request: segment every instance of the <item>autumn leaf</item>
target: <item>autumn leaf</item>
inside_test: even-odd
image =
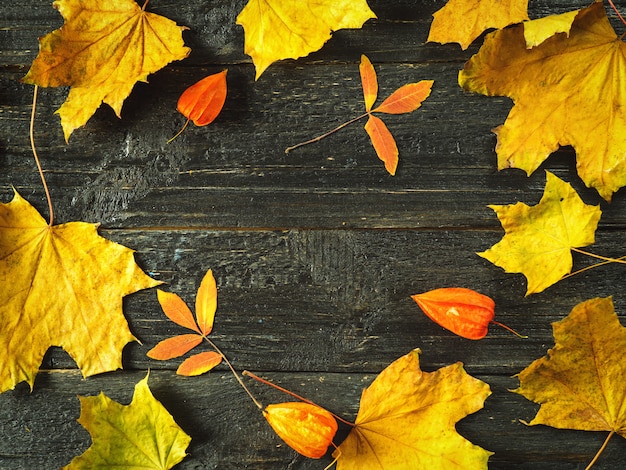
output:
[[[227,91],[227,84],[226,79],[227,69],[222,72],[210,75],[192,85],[185,90],[179,98],[177,108],[180,113],[187,117],[187,120],[182,128],[175,136],[168,140],[168,143],[172,141],[182,133],[188,124],[190,120],[197,126],[205,126],[211,123],[217,118],[223,107],[226,99]]]
[[[237,17],[237,23],[244,28],[245,36],[244,52],[251,56],[256,68],[256,78],[257,80],[270,64],[276,61],[289,58],[295,59],[306,56],[312,52],[319,50],[330,38],[332,32],[342,29],[359,28],[369,19],[377,17],[369,7],[366,0],[302,0],[294,1],[272,0],[250,0]]]
[[[611,298],[596,298],[578,304],[565,319],[552,324],[555,346],[548,351],[548,355],[535,361],[518,374],[520,385],[515,392],[541,405],[535,417],[528,425],[541,424],[557,428],[591,431],[609,431],[626,437],[626,388],[624,380],[626,376],[626,364],[623,360],[623,352],[626,348],[626,329],[621,324],[615,312]]]
[[[103,468],[133,468],[165,470],[171,468],[184,459],[191,439],[177,424],[161,403],[154,398],[148,386],[148,375],[136,385],[132,401],[129,405],[122,405],[112,400],[102,393],[94,397],[79,397],[81,404],[81,414],[78,422],[88,430],[92,439],[92,445],[81,455],[75,458],[63,469],[72,470]]]
[[[626,184],[626,94],[622,93],[626,70],[626,44],[617,37],[606,16],[604,5],[597,2],[578,12],[568,32],[553,35],[534,48],[528,49],[524,32],[530,27],[526,24],[489,34],[479,52],[468,61],[459,75],[459,84],[466,90],[488,95],[508,96],[513,99],[514,105],[505,123],[494,130],[498,139],[496,148],[499,169],[512,167],[523,169],[529,175],[559,146],[571,145],[577,151],[577,171],[587,186],[596,188],[604,199],[610,200],[613,193]]]
[[[175,323],[195,332],[191,334],[180,334],[161,341],[147,353],[148,357],[158,360],[167,360],[182,356],[197,346],[204,340],[215,346],[207,337],[212,331],[217,305],[217,287],[212,270],[208,270],[202,280],[196,296],[196,320],[186,303],[176,294],[167,292],[157,289],[157,298],[166,316]],[[187,376],[197,376],[209,371],[223,361],[223,356],[220,352],[209,351],[195,354],[184,361],[177,370],[177,374]]]
[[[83,126],[103,102],[111,106],[119,118],[124,100],[128,97],[137,81],[147,81],[148,75],[157,71],[172,61],[183,60],[191,50],[183,45],[182,32],[185,28],[177,26],[173,21],[158,15],[144,11],[147,1],[141,9],[134,0],[118,0],[104,3],[99,0],[56,0],[52,5],[59,10],[65,21],[64,26],[40,39],[40,51],[23,81],[44,87],[71,86],[68,98],[58,111],[66,140],[76,128]]]
[[[574,21],[580,10],[576,10],[557,15],[552,15],[523,23],[525,40],[527,48],[532,48],[542,43],[547,39],[558,33],[564,33],[569,37],[569,32]]]
[[[419,348],[389,365],[363,393],[354,428],[345,440],[332,455],[337,458],[337,470],[359,469],[384,470],[413,468],[486,469],[488,459],[491,453],[469,442],[456,432],[455,424],[464,417],[481,409],[485,400],[490,394],[489,385],[468,375],[460,362],[429,373],[421,371],[419,365]]]
[[[549,172],[546,172],[547,178],[543,196],[537,205],[531,207],[521,202],[510,205],[490,205],[497,215],[505,232],[503,239],[486,251],[477,254],[508,272],[524,274],[528,282],[526,295],[541,292],[558,281],[571,271],[573,263],[571,249],[584,247],[595,242],[595,231],[602,212],[598,206],[586,205],[570,185]]]
[[[414,111],[420,107],[422,103],[430,94],[434,80],[424,80],[415,83],[405,84],[396,90],[376,108],[372,109],[378,95],[378,84],[376,72],[370,61],[366,56],[362,54],[359,69],[364,96],[365,108],[365,113],[344,123],[320,136],[287,148],[284,152],[288,153],[301,146],[316,142],[348,125],[368,116],[368,119],[364,128],[370,139],[377,155],[384,164],[389,174],[394,175],[397,169],[399,152],[394,138],[384,122],[378,117],[372,114],[374,112],[387,114],[402,114]]]
[[[122,297],[134,292],[160,284],[145,274],[135,263],[132,250],[98,236],[96,225],[82,222],[74,222],[50,227],[31,205],[15,192],[13,200],[6,204],[0,204],[0,278],[4,287],[0,290],[0,348],[3,352],[0,356],[0,393],[12,388],[19,382],[27,381],[32,389],[36,374],[46,351],[52,346],[61,346],[75,360],[84,377],[121,368],[122,348],[129,342],[135,340],[122,313]]]
[[[428,41],[442,43],[459,43],[464,51],[479,36],[485,31],[492,28],[500,29],[513,24],[528,20],[527,5],[529,0],[449,0],[446,5],[433,14],[434,18],[429,32]]]

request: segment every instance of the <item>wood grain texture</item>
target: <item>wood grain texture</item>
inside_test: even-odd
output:
[[[626,321],[623,267],[605,266],[561,282],[541,294],[524,297],[525,281],[522,275],[509,275],[476,255],[499,240],[503,231],[488,204],[537,203],[543,191],[546,168],[572,184],[588,204],[601,204],[603,215],[592,252],[609,256],[623,256],[626,225],[626,198],[621,190],[608,205],[576,177],[574,150],[562,148],[529,178],[518,170],[497,171],[492,128],[502,123],[511,107],[510,99],[466,94],[457,86],[457,72],[477,49],[425,43],[432,14],[445,3],[439,0],[370,0],[377,17],[359,30],[338,31],[322,50],[300,60],[275,63],[255,83],[252,63],[243,52],[243,31],[234,21],[245,0],[151,0],[148,9],[189,27],[184,38],[193,51],[187,60],[172,64],[137,86],[124,105],[121,121],[105,105],[65,144],[56,110],[65,99],[67,89],[40,89],[35,138],[55,205],[57,222],[80,220],[101,224],[101,235],[134,249],[140,266],[193,306],[195,292],[206,270],[212,268],[219,288],[219,305],[212,337],[238,368],[255,371],[351,420],[355,417],[361,392],[386,365],[418,346],[425,371],[461,361],[468,372],[490,384],[493,393],[481,411],[459,422],[458,432],[492,452],[490,469],[583,469],[600,446],[606,435],[526,426],[518,420],[531,420],[538,406],[507,390],[517,386],[515,375],[554,344],[550,324],[564,317],[577,302],[612,295],[623,325]],[[146,358],[146,352],[163,338],[183,331],[164,317],[153,290],[130,295],[123,304],[133,333],[141,340],[124,349],[124,370],[83,380],[71,357],[56,347],[48,352],[32,393],[24,383],[0,396],[0,469],[44,469],[61,467],[89,447],[89,434],[76,422],[80,407],[76,396],[103,393],[128,404],[135,384],[150,370],[150,387],[193,440],[181,469],[321,469],[331,461],[303,459],[280,442],[223,365],[205,376],[185,379],[174,374],[180,360],[159,362]],[[0,11],[0,201],[10,200],[13,186],[46,216],[47,205],[27,139],[33,88],[19,82],[37,53],[37,38],[62,25],[60,15],[46,2],[27,0],[4,5]],[[383,117],[398,142],[401,160],[395,177],[388,176],[359,122],[322,141],[285,155],[284,148],[315,136],[364,111],[357,63],[364,52],[379,72],[380,100],[404,83],[435,79],[432,96],[413,114]],[[496,300],[496,319],[530,336],[524,341],[495,326],[482,342],[460,339],[425,318],[409,295],[448,285],[470,287]],[[227,67],[229,94],[222,114],[208,128],[189,127],[175,142],[165,143],[185,123],[174,107],[185,87]],[[626,458],[626,443],[615,437],[594,469],[621,468]],[[587,5],[577,0],[530,2],[531,18]],[[250,384],[264,404],[286,399],[265,386]],[[593,261],[577,255],[574,266],[583,267]]]

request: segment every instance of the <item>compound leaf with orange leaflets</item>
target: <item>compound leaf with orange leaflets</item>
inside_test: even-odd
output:
[[[624,381],[626,374],[626,364],[623,360],[623,352],[626,348],[626,331],[615,312],[611,298],[595,298],[576,305],[567,317],[552,324],[555,346],[548,351],[548,355],[535,361],[518,374],[520,385],[515,392],[541,405],[535,417],[528,425],[541,424],[561,429],[572,429],[590,431],[607,431],[626,437],[626,387]]]
[[[486,251],[477,254],[508,272],[525,274],[528,282],[526,295],[539,292],[554,284],[571,271],[573,263],[571,249],[583,247],[594,243],[596,230],[601,214],[600,207],[585,204],[571,186],[551,173],[546,171],[547,179],[543,196],[538,204],[531,207],[521,202],[505,206],[495,205],[488,206],[496,212],[505,232],[503,239]]]
[[[65,21],[64,26],[40,39],[40,51],[23,81],[45,87],[71,86],[68,98],[57,112],[60,116],[66,142],[75,129],[84,125],[103,102],[111,106],[119,118],[124,100],[128,97],[137,81],[147,81],[148,76],[173,61],[185,59],[191,50],[184,46],[182,36],[183,28],[167,18],[147,12],[133,0],[119,0],[103,2],[99,0],[56,0],[52,5],[59,10]]]
[[[134,468],[164,470],[172,468],[185,458],[187,448],[191,439],[177,424],[161,403],[154,398],[148,386],[148,375],[136,384],[132,402],[128,405],[122,405],[112,400],[102,393],[94,397],[79,397],[81,404],[81,414],[78,421],[89,431],[93,444],[81,455],[75,458],[63,470],[75,470],[101,468]]]
[[[610,200],[613,193],[626,184],[626,95],[623,91],[623,84],[626,79],[626,44],[616,34],[609,21],[603,4],[596,2],[589,7],[578,11],[569,31],[554,34],[535,47],[528,49],[525,34],[528,24],[516,26],[489,34],[478,53],[469,60],[459,75],[459,83],[464,89],[486,95],[508,96],[513,99],[514,105],[504,124],[493,130],[497,135],[496,150],[499,170],[511,167],[523,169],[527,174],[534,172],[548,156],[560,146],[570,145],[576,150],[578,174],[587,186],[595,188],[604,199]],[[563,30],[571,18],[565,17]]]
[[[398,359],[386,368],[363,393],[354,427],[348,436],[333,454],[337,459],[337,470],[354,470],[366,468],[372,470],[408,468],[486,469],[490,452],[471,443],[456,432],[455,424],[464,417],[481,409],[485,400],[491,393],[487,384],[467,374],[460,363],[444,367],[434,372],[422,372],[419,366],[419,350],[415,350]]]
[[[0,277],[3,281],[0,291],[0,350],[0,393],[12,388],[19,382],[27,381],[32,388],[38,369],[47,350],[52,346],[59,346],[65,349],[76,362],[84,377],[121,368],[122,347],[135,339],[130,331],[122,310],[124,295],[161,284],[145,274],[135,262],[132,250],[98,236],[96,225],[78,221],[50,227],[35,209],[15,191],[13,201],[0,205]]]
[[[377,17],[369,7],[366,0],[299,0],[286,2],[282,0],[250,0],[237,17],[237,24],[243,26],[245,34],[245,53],[251,56],[256,68],[256,78],[257,80],[270,64],[276,61],[289,58],[295,59],[306,56],[312,52],[319,50],[330,38],[333,31],[350,28],[360,28],[369,19]]]

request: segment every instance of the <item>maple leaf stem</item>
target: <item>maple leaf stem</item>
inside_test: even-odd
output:
[[[612,0],[608,0],[608,2],[619,18],[622,22],[623,23],[626,25],[626,20],[620,13],[615,5]]]
[[[285,153],[288,153],[302,146],[317,142],[330,135],[351,124],[367,116],[371,113],[367,112],[363,114],[352,119],[321,135],[312,139],[299,143],[293,146],[289,147],[285,149]]]
[[[612,258],[599,255],[572,247],[571,250],[584,255],[603,260],[605,262],[595,264],[584,269],[588,269],[602,264],[615,263],[626,264],[626,256],[618,258]]]
[[[598,459],[601,454],[605,449],[609,441],[615,433],[615,431],[611,430],[601,447],[595,455],[591,462],[589,463],[585,469],[585,470],[589,470],[595,463]]]
[[[147,5],[149,2],[149,0],[145,0],[145,1],[141,9],[143,10],[141,11],[145,11],[145,9]]]
[[[52,227],[54,219],[54,215],[52,203],[49,191],[36,149],[34,138],[34,124],[36,112],[36,107],[38,91],[38,85],[34,85],[34,91],[32,109],[29,129],[30,143],[34,158],[40,175],[47,199],[49,210],[49,226]]]
[[[266,380],[249,371],[245,370],[242,373],[242,375],[250,377],[262,383],[277,389],[305,403],[315,406],[320,407],[317,404],[280,386]],[[329,411],[334,417],[343,423],[353,427],[356,425],[348,421],[333,413]]]
[[[214,342],[207,337],[203,335],[202,337],[206,340],[217,353],[221,355],[223,359],[230,369],[232,373],[236,379],[252,400],[259,409],[263,409],[262,405],[254,396],[246,386],[239,375],[234,368],[230,362],[221,350],[217,346]],[[244,373],[245,376],[245,370]]]

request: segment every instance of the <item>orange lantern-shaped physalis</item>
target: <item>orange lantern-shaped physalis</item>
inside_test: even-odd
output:
[[[318,459],[325,455],[336,433],[338,426],[335,418],[330,412],[316,405],[302,402],[284,402],[286,403],[272,404],[268,405],[262,413],[270,425],[282,440],[295,450],[306,457]]]
[[[411,296],[427,316],[440,325],[458,335],[470,339],[480,339],[487,335],[489,323],[494,322],[495,303],[491,298],[467,288],[452,287],[436,289],[425,293]]]

